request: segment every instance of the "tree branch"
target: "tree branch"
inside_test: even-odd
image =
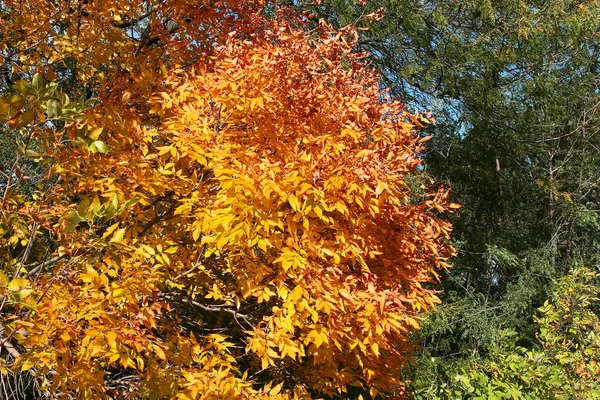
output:
[[[45,267],[53,264],[66,257],[66,255],[60,255],[62,256],[57,256],[47,260],[41,263],[35,267],[25,274],[24,273],[23,277],[28,278],[38,272]]]
[[[16,358],[20,357],[20,353],[10,342],[10,336],[6,338],[4,336],[5,330],[4,326],[0,321],[0,347],[4,347],[12,357],[16,359]]]
[[[161,214],[158,214],[153,218],[145,224],[142,226],[142,230],[139,234],[138,236],[142,236],[149,230],[157,223],[163,220],[168,217],[172,214],[176,207],[177,203],[175,202],[170,206],[168,210]]]
[[[227,313],[232,315],[238,324],[238,325],[242,326],[238,320],[238,317],[244,321],[248,326],[253,326],[250,316],[239,312],[233,306],[225,305],[207,305],[199,302],[195,300],[188,296],[182,295],[178,296],[171,294],[164,293],[160,295],[165,299],[172,300],[178,300],[191,305],[199,308],[205,311],[219,313]]]
[[[126,28],[130,27],[139,22],[145,19],[151,15],[154,11],[154,8],[149,8],[151,9],[137,18],[132,18],[131,20],[127,21],[118,22],[113,20],[111,21],[112,25],[118,28]]]

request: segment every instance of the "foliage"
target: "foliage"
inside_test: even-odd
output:
[[[476,358],[466,361],[459,372],[450,373],[449,379],[437,382],[429,380],[415,382],[415,398],[498,399],[600,399],[599,367],[600,343],[600,322],[597,305],[600,292],[597,281],[598,275],[584,268],[578,268],[556,282],[555,292],[551,301],[547,301],[539,310],[539,317],[535,318],[539,331],[540,348],[529,350],[516,344],[517,337],[514,331],[502,331],[492,347],[489,356],[484,359]],[[431,359],[431,365],[435,366],[437,360]]]
[[[573,264],[597,266],[600,259],[598,183],[600,179],[599,162],[598,108],[600,97],[598,89],[600,4],[596,1],[450,1],[376,0],[358,3],[348,0],[331,0],[302,5],[338,27],[352,22],[363,29],[357,47],[371,52],[370,59],[383,75],[383,83],[415,109],[431,109],[439,124],[426,128],[433,137],[424,156],[425,172],[439,181],[449,182],[454,200],[463,206],[452,219],[457,256],[450,273],[442,275],[443,304],[419,336],[423,344],[423,361],[435,356],[439,370],[452,371],[455,364],[471,357],[486,357],[494,345],[498,330],[511,330],[517,333],[517,344],[534,349],[536,325],[531,317],[550,295],[551,279],[565,275]],[[413,378],[429,368],[423,365]],[[376,21],[365,17],[376,13]]]
[[[92,0],[74,3],[68,1],[8,2],[1,3],[0,52],[10,72],[0,103],[0,116],[16,149],[2,183],[1,254],[3,373],[23,371],[36,379],[50,396],[88,398],[296,398],[375,395],[380,392],[403,393],[399,369],[408,362],[413,347],[408,334],[419,327],[420,313],[439,301],[430,285],[453,252],[448,242],[450,227],[438,214],[456,206],[447,203],[448,191],[427,181],[415,192],[409,176],[418,172],[423,140],[416,130],[427,120],[404,110],[402,103],[379,90],[378,76],[366,67],[364,56],[353,51],[357,34],[350,28],[334,31],[325,23],[306,33],[306,18],[286,8],[265,11],[263,2],[226,1],[98,2]],[[28,194],[17,185],[28,177],[21,167],[26,162],[38,163],[43,173]]]

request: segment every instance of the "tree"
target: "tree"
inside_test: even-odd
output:
[[[513,331],[503,330],[488,357],[470,359],[468,364],[458,368],[450,380],[441,384],[434,379],[416,382],[415,398],[420,398],[529,399],[600,399],[600,386],[598,382],[600,371],[598,364],[600,340],[597,333],[600,328],[600,321],[597,314],[598,291],[597,274],[580,267],[555,282],[556,287],[553,297],[542,306],[534,318],[539,328],[540,349],[528,349],[517,345],[518,335]]]
[[[373,396],[381,392],[403,394],[399,371],[409,360],[413,346],[408,335],[419,326],[420,314],[439,300],[431,284],[454,251],[448,241],[451,226],[438,215],[456,206],[447,203],[448,191],[429,182],[414,186],[410,176],[418,174],[424,139],[416,131],[427,120],[407,112],[401,102],[378,89],[378,76],[367,67],[363,55],[352,50],[358,35],[350,28],[334,31],[326,23],[307,33],[305,15],[258,1],[183,2],[175,0],[156,3],[82,2],[1,3],[0,53],[11,72],[0,101],[0,114],[16,150],[4,170],[1,228],[3,373],[22,372],[51,396],[170,398],[308,398],[312,396]],[[29,178],[26,160],[43,172],[27,191],[18,186]]]

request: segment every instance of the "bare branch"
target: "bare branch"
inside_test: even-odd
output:
[[[45,267],[53,264],[66,257],[66,255],[60,255],[62,256],[57,256],[47,260],[43,262],[36,266],[28,272],[22,276],[28,278],[38,272]]]
[[[3,346],[13,358],[17,358],[20,357],[20,353],[10,342],[10,336],[5,338],[4,336],[5,330],[4,326],[0,321],[0,346]]]
[[[201,265],[200,263],[200,259],[202,256],[206,247],[206,244],[204,244],[203,248],[200,253],[199,253],[196,261],[192,267],[188,270],[180,274],[173,279],[173,281],[176,281],[183,277],[184,277],[190,274],[194,271]]]

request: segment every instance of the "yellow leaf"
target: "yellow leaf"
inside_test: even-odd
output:
[[[110,347],[114,349],[115,349],[117,344],[116,341],[117,336],[116,332],[113,331],[109,331],[106,335],[107,341]]]
[[[313,210],[318,217],[321,218],[322,218],[323,214],[323,211],[320,206],[319,207],[318,205],[314,207]]]
[[[407,316],[406,321],[415,328],[418,329],[420,328],[420,326],[417,320],[416,320],[412,318],[408,317]]]
[[[319,333],[316,337],[315,335],[314,342],[315,346],[318,348],[322,345],[323,341],[323,338]]]
[[[24,289],[28,286],[29,282],[27,279],[21,278],[16,278],[12,280],[11,280],[9,284],[8,285],[8,289],[13,292],[19,292]]]
[[[160,359],[165,360],[166,360],[166,355],[163,350],[162,348],[157,345],[155,346],[154,347],[154,351],[155,353]]]
[[[165,154],[170,152],[173,148],[172,146],[162,146],[157,148],[159,151],[159,156],[161,156]]]
[[[340,263],[341,262],[341,258],[340,257],[337,253],[333,253],[333,260],[335,265],[336,263],[336,265]]]
[[[105,232],[102,237],[105,238],[107,237],[119,226],[119,222],[117,222],[109,227]]]
[[[293,195],[291,195],[288,197],[288,201],[294,211],[300,211],[300,207],[298,199]]]
[[[99,276],[99,274],[90,266],[88,266],[86,272],[86,273],[80,275],[80,279],[84,282],[87,283],[92,283],[95,278]]]
[[[218,249],[222,249],[228,242],[230,237],[223,235],[217,240],[216,244],[216,248]]]
[[[27,371],[34,367],[34,365],[33,363],[29,361],[26,361],[22,364],[21,369],[22,372]]]
[[[6,274],[2,271],[0,271],[0,286],[4,287],[5,286],[9,283],[10,280]]]
[[[164,253],[173,254],[175,254],[177,252],[178,248],[177,246],[173,246],[164,250]]]
[[[282,384],[277,384],[279,385],[274,386],[269,393],[270,396],[274,396],[278,394],[281,390],[282,386]]]
[[[126,232],[126,228],[122,228],[118,230],[117,230],[114,234],[110,241],[112,243],[119,243],[123,240],[125,232]]]
[[[259,239],[257,243],[257,246],[262,250],[266,252],[268,248],[268,245],[269,243],[267,239]]]
[[[374,354],[378,357],[380,353],[379,352],[379,345],[376,343],[372,343],[371,346],[371,348]]]

